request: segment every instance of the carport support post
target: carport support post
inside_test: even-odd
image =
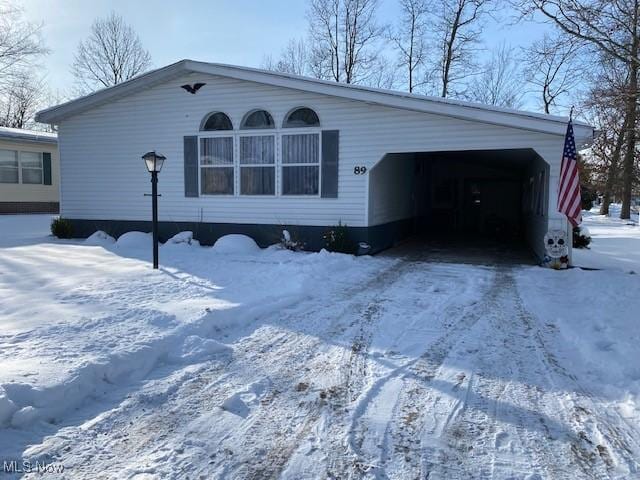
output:
[[[153,269],[158,269],[158,263],[159,265],[158,256],[158,213],[157,190],[158,175],[157,171],[151,171],[152,195],[152,225],[153,247]]]

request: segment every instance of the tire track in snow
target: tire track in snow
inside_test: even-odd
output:
[[[534,332],[532,336],[539,359],[546,367],[546,373],[550,383],[555,387],[559,383],[564,383],[567,390],[565,398],[558,399],[558,403],[562,409],[571,412],[566,418],[575,433],[571,446],[572,454],[588,478],[627,478],[616,472],[616,465],[622,462],[631,474],[638,474],[640,470],[640,431],[632,426],[614,409],[602,407],[600,401],[578,381],[576,377],[564,368],[549,347],[550,339],[558,334],[555,325],[541,322],[534,316],[528,314],[524,317],[529,329]],[[523,311],[527,310],[519,297],[519,308]]]
[[[472,399],[452,422],[441,432],[440,447],[432,452],[427,474],[434,478],[500,478],[544,472],[546,478],[570,478],[565,476],[576,469],[575,462],[567,461],[570,457],[567,445],[563,450],[548,434],[550,427],[546,425],[550,420],[546,416],[540,400],[541,394],[531,383],[539,381],[545,370],[542,365],[531,363],[531,342],[526,323],[527,313],[522,307],[509,268],[500,268],[482,313],[485,321],[481,324],[472,358],[469,363],[474,373],[474,380],[468,385]],[[500,357],[496,358],[496,352],[500,352]]]
[[[435,462],[431,471],[435,478],[499,478],[529,474],[533,472],[543,473],[545,478],[576,478],[599,479],[618,478],[611,468],[613,464],[607,460],[608,452],[598,440],[582,426],[574,408],[568,408],[562,397],[573,397],[581,390],[574,376],[567,374],[559,389],[551,375],[562,368],[551,352],[539,343],[541,335],[519,295],[510,269],[504,269],[498,276],[495,315],[489,315],[489,332],[498,333],[495,345],[487,337],[481,340],[487,345],[486,356],[481,348],[476,360],[478,373],[473,388],[478,403],[468,406],[444,434],[448,448],[440,449],[440,460]],[[510,449],[502,461],[495,461],[501,454],[499,444],[506,444],[508,438]],[[490,470],[486,471],[481,468],[485,463],[480,459],[488,453],[491,458]],[[489,353],[501,349],[506,353],[499,363]],[[628,447],[614,449],[619,453],[631,452]],[[496,441],[494,448],[490,448],[492,435]],[[473,446],[473,456],[465,451]],[[508,386],[503,381],[507,378],[512,379]],[[597,415],[599,420],[607,415]]]
[[[335,303],[342,306],[337,312],[329,313],[331,328],[326,336],[315,333],[313,340],[302,348],[296,345],[298,355],[291,356],[291,352],[283,352],[279,360],[284,368],[278,370],[278,377],[284,379],[289,388],[286,395],[276,394],[276,402],[254,415],[260,423],[244,433],[246,437],[239,439],[243,450],[251,452],[251,446],[259,443],[257,437],[263,432],[278,432],[282,427],[272,412],[295,412],[298,419],[296,431],[278,437],[268,449],[259,457],[254,456],[237,470],[233,471],[233,478],[276,478],[283,471],[292,455],[299,447],[326,409],[333,410],[332,420],[340,417],[339,413],[351,399],[359,395],[359,390],[363,388],[366,375],[366,359],[374,323],[380,312],[382,301],[380,297],[390,282],[402,275],[407,266],[401,262],[397,262],[359,289],[368,293],[354,296],[348,291]],[[328,342],[342,338],[346,334],[349,339],[353,329],[353,337],[346,343],[351,346],[345,350],[348,360],[341,366],[338,384],[320,392],[318,397],[312,400],[298,403],[290,400],[297,397],[291,394],[294,385],[310,385],[315,377],[321,377],[327,372],[319,371],[300,372],[301,366],[306,365],[326,347]],[[288,317],[293,322],[300,320],[301,316]]]
[[[452,302],[456,299],[451,297],[447,299],[449,304],[440,315],[445,321],[445,328],[442,334],[418,357],[393,370],[376,381],[355,408],[349,429],[348,444],[358,463],[369,467],[362,473],[371,473],[377,476],[386,475],[387,467],[398,471],[402,478],[423,478],[420,457],[420,434],[422,427],[422,417],[429,411],[428,407],[438,400],[426,385],[434,378],[450,352],[460,340],[461,336],[479,320],[476,304],[464,307]],[[366,439],[367,427],[361,420],[386,384],[397,379],[401,380],[401,387],[378,455],[371,457],[364,452],[363,445]],[[427,272],[427,263],[415,263],[417,267],[425,270],[425,275],[432,272]],[[450,275],[449,271],[445,270],[444,275]]]
[[[578,405],[571,410],[561,400],[563,389],[550,384],[548,376],[560,367],[550,352],[539,345],[540,333],[522,303],[509,268],[501,267],[484,301],[466,317],[461,315],[454,327],[428,348],[420,358],[403,365],[377,381],[356,408],[348,443],[362,465],[375,466],[362,473],[381,478],[490,478],[539,472],[550,478],[616,478],[611,457],[620,454],[631,472],[637,472],[632,447],[627,443],[633,439],[630,431],[620,432],[619,422],[609,423],[607,411],[601,411],[590,433],[581,426],[593,412],[585,406]],[[385,384],[402,379],[391,415],[384,436],[374,456],[362,449],[369,433],[363,418]],[[471,378],[462,378],[447,392],[440,376],[440,368],[452,352],[471,356]],[[476,338],[468,332],[480,319],[487,323],[483,338]],[[439,430],[425,431],[426,416],[439,417]],[[572,392],[582,392],[574,377],[567,373]],[[476,342],[477,348],[460,353],[456,347]],[[442,397],[441,392],[454,394],[459,399],[453,404]],[[545,362],[537,361],[535,352],[542,348],[542,356],[551,358]],[[597,432],[610,440],[592,438]],[[502,358],[496,358],[496,352],[501,353]]]
[[[366,300],[378,294],[387,275],[402,269],[402,262],[394,262],[368,283],[351,287],[332,299],[336,305],[328,308],[324,298],[310,298],[284,310],[264,317],[244,329],[258,328],[235,344],[233,359],[222,369],[217,365],[199,371],[196,377],[180,382],[162,402],[151,409],[145,409],[144,400],[140,402],[135,397],[99,418],[96,430],[103,423],[104,438],[98,438],[81,427],[72,427],[63,444],[69,445],[73,436],[78,444],[86,444],[88,436],[96,447],[73,453],[76,457],[72,463],[77,466],[73,474],[92,478],[91,467],[83,468],[98,451],[105,450],[115,453],[121,465],[113,465],[114,471],[134,460],[137,453],[144,458],[149,452],[146,448],[155,452],[170,449],[163,442],[180,433],[184,419],[175,414],[176,409],[187,408],[193,418],[217,410],[225,399],[243,386],[270,375],[278,380],[264,394],[265,402],[253,412],[256,425],[263,424],[267,432],[280,431],[282,424],[267,424],[273,410],[289,412],[309,410],[300,423],[309,425],[301,430],[301,434],[283,438],[270,448],[268,442],[246,442],[247,463],[255,463],[254,468],[245,471],[246,478],[274,475],[282,469],[306,432],[317,418],[322,407],[319,401],[308,401],[306,407],[282,400],[290,391],[296,380],[312,374],[301,369],[318,351],[322,345],[332,341],[338,342],[349,329],[360,324],[358,315],[368,304]],[[220,462],[215,459],[203,458],[204,469],[191,464],[183,465],[179,458],[165,464],[174,473],[196,470],[205,475]],[[226,457],[224,471],[230,472],[244,461]],[[224,445],[234,432],[226,432],[217,443],[221,450],[225,450]],[[62,448],[50,453],[58,458],[69,458],[69,451]],[[112,425],[119,429],[118,438],[113,441],[106,434]],[[256,447],[267,460],[261,464],[255,462]],[[260,324],[272,328],[273,332],[259,332]],[[373,289],[372,295],[357,295],[363,289]],[[261,371],[260,367],[265,365],[274,367],[268,371]],[[144,448],[131,451],[129,445],[136,445]],[[295,330],[306,326],[308,332]],[[307,319],[312,319],[316,323],[306,324]]]

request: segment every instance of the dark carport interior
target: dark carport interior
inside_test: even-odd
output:
[[[448,245],[449,251],[502,251],[508,256],[525,252],[534,253],[538,236],[546,230],[549,166],[533,149],[493,150],[399,153],[386,155],[370,172],[369,221],[376,226],[370,228],[370,241],[379,249],[389,247],[411,236],[411,245],[428,246],[441,251]],[[392,222],[383,222],[391,216]]]

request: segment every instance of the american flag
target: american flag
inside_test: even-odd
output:
[[[564,213],[574,227],[581,223],[581,197],[576,149],[572,121],[569,119],[565,138],[564,149],[561,168],[557,203],[559,212]]]

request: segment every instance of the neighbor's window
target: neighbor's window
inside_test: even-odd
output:
[[[272,117],[270,113],[264,110],[255,110],[250,112],[246,115],[242,121],[241,126],[242,129],[269,129],[276,128]]]
[[[234,173],[233,150],[233,136],[222,137],[200,138],[200,181],[202,194],[219,195],[232,195],[234,192]]]
[[[319,191],[320,157],[320,137],[318,133],[310,133],[306,134],[293,134],[282,135],[282,195],[317,195]]]
[[[8,150],[0,149],[0,183],[19,183],[18,158],[18,152],[13,150]]]
[[[22,184],[43,184],[43,168],[42,153],[36,152],[20,152],[20,161],[22,180]]]
[[[275,136],[271,135],[262,135],[258,136],[240,136],[240,191],[242,195],[275,195]]]
[[[302,107],[294,110],[286,116],[283,126],[287,128],[316,127],[320,125],[319,119],[316,113],[311,108]]]

